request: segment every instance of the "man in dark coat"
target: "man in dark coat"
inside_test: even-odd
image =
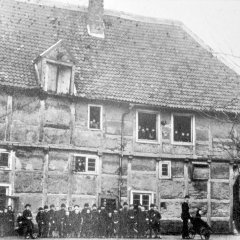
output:
[[[49,226],[49,216],[48,207],[46,204],[44,207],[43,217],[44,219],[43,233],[43,237],[47,238],[46,237],[48,236]]]
[[[6,225],[7,223],[7,228],[8,232],[7,235],[12,236],[14,233],[14,213],[12,209],[12,206],[8,206],[7,211],[7,221]]]
[[[56,227],[57,227],[56,222],[56,216],[55,207],[52,203],[52,205],[50,205],[50,209],[48,213],[48,236],[51,237],[52,237],[53,231],[55,231]]]
[[[130,205],[127,216],[128,228],[128,234],[130,238],[133,238],[135,234],[135,230],[136,218],[133,204],[130,204]]]
[[[65,211],[65,213],[63,225],[63,235],[65,238],[69,238],[71,234],[72,230],[72,226],[70,217],[70,213],[67,209],[67,211]]]
[[[63,237],[63,233],[64,221],[66,209],[66,205],[64,203],[62,204],[61,205],[61,209],[57,211],[55,216],[56,216],[57,225],[57,229],[59,233],[59,237]]]
[[[73,237],[80,237],[81,223],[82,218],[81,217],[80,208],[79,210],[79,205],[75,205],[74,208],[74,212],[73,210],[71,214],[70,213],[70,218],[72,227]]]
[[[160,213],[155,211],[154,209],[155,205],[153,204],[150,205],[150,210],[148,211],[149,219],[149,226],[150,234],[150,238],[152,238],[152,232],[154,232],[155,236],[155,238],[158,238],[158,232],[160,217],[161,219]]]
[[[90,204],[86,203],[84,204],[84,208],[81,213],[82,219],[82,229],[81,233],[82,237],[90,237],[91,231],[91,211],[89,207],[89,205]]]
[[[41,206],[38,210],[38,212],[36,216],[36,221],[38,225],[38,230],[39,234],[38,232],[38,237],[43,237],[44,225],[44,210]]]
[[[120,213],[120,233],[121,237],[126,238],[128,235],[128,206],[127,202],[124,202],[122,211]]]
[[[31,206],[30,204],[26,204],[25,206],[25,210],[23,212],[23,220],[24,232],[25,238],[27,238],[32,237],[30,238],[34,239],[33,234],[32,236],[33,232],[33,226],[32,219],[33,219],[31,210]]]
[[[107,234],[107,225],[108,217],[108,213],[104,205],[101,205],[101,207],[99,211],[99,237],[103,237],[106,238]]]
[[[189,218],[190,220],[189,207],[188,203],[189,201],[189,197],[190,199],[189,195],[186,195],[184,199],[184,202],[182,204],[182,208],[181,219],[183,220],[182,233],[182,238],[185,239],[189,239],[188,224]]]
[[[95,238],[99,236],[99,215],[96,204],[93,204],[92,209],[92,218],[91,227],[92,237]]]

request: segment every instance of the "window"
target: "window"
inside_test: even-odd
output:
[[[2,209],[8,205],[12,204],[11,203],[11,201],[8,197],[10,194],[11,196],[10,186],[9,184],[0,184],[0,208],[2,208]]]
[[[101,122],[102,108],[101,106],[89,105],[89,128],[92,129],[97,129],[95,130],[101,129]]]
[[[72,67],[54,63],[47,62],[48,69],[47,74],[48,72],[47,79],[47,91],[53,92],[56,93],[70,93],[71,78],[72,72]]]
[[[10,153],[0,149],[0,168],[8,168],[10,167],[10,163],[9,159]]]
[[[153,194],[152,192],[139,192],[136,191],[132,192],[131,197],[131,203],[135,205],[139,205],[140,204],[144,206],[146,210],[150,208],[150,204],[153,203],[154,199]]]
[[[137,117],[138,137],[137,135],[138,140],[150,140],[154,141],[157,140],[157,115],[156,113],[138,112],[137,113]]]
[[[176,142],[190,143],[193,142],[193,117],[188,115],[173,115],[173,141]]]
[[[97,172],[97,168],[96,164],[97,162],[97,158],[93,156],[75,156],[75,164],[74,169],[75,172],[88,173],[95,173]]]
[[[161,161],[160,164],[159,169],[160,173],[159,171],[159,177],[164,179],[168,179],[171,178],[171,162],[169,161]]]

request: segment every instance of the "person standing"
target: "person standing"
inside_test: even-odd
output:
[[[99,236],[99,215],[96,204],[93,204],[92,207],[92,218],[91,227],[92,237],[95,238]]]
[[[120,233],[121,237],[126,238],[128,235],[128,206],[127,202],[124,202],[123,207],[123,208],[120,212]]]
[[[55,231],[57,225],[56,224],[56,218],[55,213],[56,215],[55,209],[55,205],[51,204],[53,205],[50,205],[50,209],[48,213],[48,234],[46,234],[50,237],[54,236],[53,235],[53,231]]]
[[[41,237],[39,238],[43,237],[44,227],[44,210],[41,206],[38,210],[37,216],[36,217],[36,221],[38,225],[38,233],[39,231],[38,236],[39,237]]]
[[[115,208],[114,207],[113,216],[112,214],[113,228],[113,235],[116,239],[117,238],[119,237],[120,225],[120,219],[118,210]]]
[[[33,234],[33,224],[32,219],[33,219],[31,210],[31,206],[30,204],[26,204],[25,206],[25,210],[23,212],[23,226],[25,227],[24,232],[25,238],[27,238],[32,237],[30,238],[34,239]]]
[[[104,205],[101,205],[101,207],[99,213],[99,237],[107,238],[106,237],[107,233],[107,225],[108,215],[107,210],[106,210]]]
[[[81,215],[79,207],[79,205],[75,205],[74,208],[74,212],[73,210],[70,216],[70,218],[72,229],[73,237],[80,237],[81,223]]]
[[[49,230],[49,213],[48,209],[49,210],[47,205],[45,205],[44,208],[43,217],[44,221],[43,232],[43,237],[46,238],[47,238]]]
[[[130,206],[127,214],[128,230],[128,234],[130,238],[133,238],[135,233],[135,219],[136,221],[135,216],[134,208],[133,204],[130,204]]]
[[[62,204],[61,205],[61,209],[57,211],[55,216],[56,216],[57,225],[57,229],[59,233],[59,237],[63,237],[63,233],[64,221],[66,209],[66,205],[64,203]]]
[[[150,205],[150,210],[148,211],[149,219],[149,226],[150,234],[150,238],[152,238],[152,232],[154,232],[155,236],[156,239],[158,236],[158,219],[160,222],[160,218],[159,213],[154,210],[155,205],[153,204]]]
[[[181,218],[183,222],[182,231],[182,239],[190,239],[188,229],[188,222],[190,218],[189,209],[189,204],[188,206],[189,200],[189,195],[186,195],[184,199],[184,202],[182,204],[182,209]]]
[[[81,213],[82,219],[82,229],[81,236],[84,237],[89,237],[91,232],[90,233],[91,227],[91,211],[89,207],[89,205],[90,204],[86,203],[84,204],[84,208]]]
[[[7,211],[7,223],[5,223],[9,226],[7,227],[8,231],[7,235],[12,236],[14,233],[14,213],[12,209],[12,206],[8,206]]]

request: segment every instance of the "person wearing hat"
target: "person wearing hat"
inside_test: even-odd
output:
[[[34,239],[33,234],[33,224],[32,219],[33,219],[31,210],[31,206],[30,204],[26,204],[25,206],[25,210],[23,212],[23,224],[24,228],[25,238],[27,238],[32,237],[30,238]]]
[[[50,209],[48,213],[48,234],[46,234],[50,237],[54,236],[53,235],[53,231],[55,231],[57,225],[56,224],[56,215],[55,206],[56,205],[52,204],[50,205]]]
[[[2,208],[0,208],[0,237],[4,237],[4,213]]]
[[[125,238],[128,237],[128,206],[127,202],[124,202],[123,204],[123,208],[121,212],[120,213],[120,233],[121,237]]]
[[[130,204],[127,216],[128,228],[128,234],[130,238],[133,238],[135,234],[136,228],[135,230],[136,222],[136,221],[134,209],[134,205],[132,204]]]
[[[14,233],[14,213],[12,209],[12,206],[8,206],[7,209],[6,217],[7,223],[6,221],[7,229],[7,235],[12,236]]]
[[[92,216],[91,227],[92,237],[95,238],[99,236],[99,215],[96,204],[93,204],[92,207]]]
[[[99,215],[99,237],[106,238],[107,232],[107,227],[108,213],[105,207],[105,204],[102,204],[100,208]]]
[[[81,217],[80,208],[79,210],[79,205],[74,205],[74,209],[70,215],[70,219],[72,228],[73,237],[80,237],[81,221],[82,218]]]
[[[112,216],[113,226],[113,235],[116,239],[117,238],[119,237],[120,229],[120,218],[118,210],[115,208],[114,208]]]
[[[59,237],[63,237],[63,233],[64,221],[66,209],[66,206],[63,202],[61,205],[61,209],[57,211],[55,216],[56,216],[57,225],[57,229],[59,233]]]
[[[150,204],[150,210],[148,211],[149,221],[149,226],[150,234],[149,232],[150,236],[148,237],[152,238],[152,234],[154,231],[155,237],[156,238],[158,238],[158,219],[160,222],[160,218],[158,214],[154,209],[155,205],[153,204],[154,203]]]
[[[183,222],[182,231],[182,238],[185,239],[190,239],[189,235],[188,226],[188,222],[191,216],[190,217],[189,208],[188,202],[189,204],[189,197],[190,199],[189,195],[186,195],[184,199],[184,202],[182,204],[182,209],[181,218]]]
[[[38,237],[43,237],[44,227],[44,210],[41,206],[38,210],[38,212],[36,216],[36,221],[38,225]]]
[[[49,209],[47,205],[45,205],[43,209],[44,209],[43,216],[44,221],[43,232],[43,236],[45,239],[48,235],[49,228],[48,230],[49,224],[49,215],[48,211]]]
[[[86,203],[84,204],[84,208],[81,213],[82,219],[82,227],[81,236],[84,237],[90,237],[91,231],[91,211],[89,207],[89,205],[90,204]]]

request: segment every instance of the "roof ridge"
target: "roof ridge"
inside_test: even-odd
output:
[[[168,19],[153,17],[135,14],[122,11],[118,11],[109,9],[104,9],[104,15],[107,16],[119,17],[125,19],[130,20],[147,23],[158,24],[162,24],[180,26],[183,24],[181,21],[177,20]],[[63,9],[75,11],[87,12],[87,6],[84,6],[73,4],[58,2],[54,0],[15,0],[15,1],[24,3],[28,4],[43,5],[50,7],[58,8]]]

